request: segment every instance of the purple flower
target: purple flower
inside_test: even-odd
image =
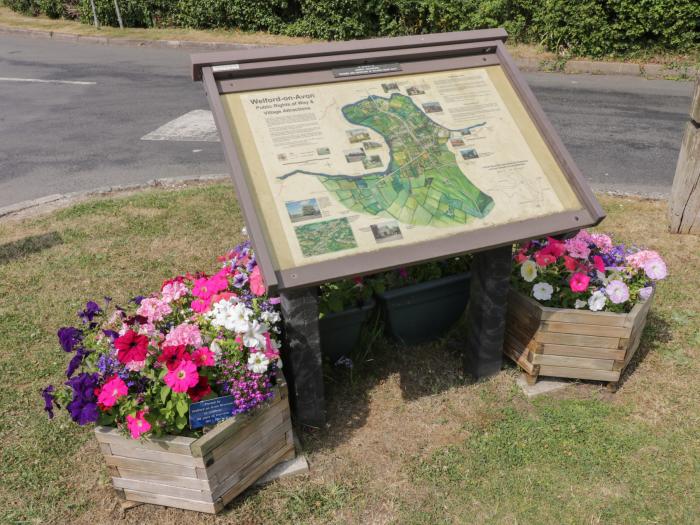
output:
[[[141,295],[137,295],[130,300],[130,302],[132,302],[135,304],[140,306],[140,305],[142,301],[145,297]]]
[[[88,301],[84,310],[78,313],[78,316],[82,319],[83,323],[91,323],[94,317],[102,312],[101,308],[99,306],[96,302],[92,301]]]
[[[256,265],[256,262],[254,258],[251,258],[248,262],[246,266],[246,270],[248,273],[252,272]]]
[[[234,278],[233,286],[240,289],[241,288],[247,283],[248,279],[247,275],[246,275],[242,273],[238,273]]]
[[[651,295],[653,291],[653,287],[652,286],[648,286],[639,290],[639,297],[643,300],[648,300]]]
[[[53,419],[54,415],[53,409],[54,405],[54,398],[53,394],[54,388],[52,384],[42,390],[41,394],[44,400],[45,404],[45,410],[48,414],[49,419]]]
[[[67,406],[73,421],[82,426],[97,421],[98,417],[97,397],[95,391],[98,386],[98,374],[81,373],[64,383],[73,390],[73,396],[71,401]]]
[[[76,345],[82,341],[83,334],[82,330],[78,329],[74,327],[63,327],[58,330],[57,335],[61,346],[64,351],[69,353],[73,351]]]
[[[69,379],[74,373],[82,364],[84,359],[90,352],[84,348],[80,347],[69,363],[66,371],[66,375]]]
[[[278,297],[270,297],[269,300],[269,304],[274,305],[280,304],[281,303],[281,299]]]
[[[103,330],[103,334],[110,339],[112,343],[113,343],[115,339],[119,337],[119,333],[115,331],[105,329],[107,330]]]

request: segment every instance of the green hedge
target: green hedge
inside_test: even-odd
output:
[[[686,51],[698,45],[700,29],[700,1],[696,0],[118,0],[126,26],[146,27],[171,25],[196,28],[236,28],[248,31],[261,30],[290,35],[336,40],[386,35],[408,35],[503,26],[515,41],[541,43],[551,51],[567,51],[577,55],[601,56],[615,54],[626,54],[647,50]],[[34,15],[43,13],[53,17],[67,16],[77,10],[82,21],[89,23],[92,19],[89,0],[4,0],[6,5],[23,13]],[[95,0],[100,21],[108,25],[118,24],[112,0]]]

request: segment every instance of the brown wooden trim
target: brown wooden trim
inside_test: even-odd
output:
[[[507,38],[507,33],[503,28],[478,30],[398,37],[392,37],[306,45],[247,49],[208,53],[200,53],[191,55],[192,71],[192,78],[196,81],[202,80],[202,68],[236,63],[240,64],[270,60],[280,60],[294,58],[304,58],[308,59],[322,56],[355,53],[365,53],[380,50],[390,50],[425,47],[448,44],[479,42],[493,40],[505,42]]]

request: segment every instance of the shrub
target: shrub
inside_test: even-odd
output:
[[[179,0],[175,5],[175,23],[180,26],[196,28],[234,28],[249,31],[264,30],[277,32],[281,31],[288,16],[288,2],[284,0],[209,0],[205,2],[198,0]]]

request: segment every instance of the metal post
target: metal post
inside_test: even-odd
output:
[[[496,374],[501,368],[507,309],[507,305],[512,259],[512,246],[507,246],[481,252],[474,255],[471,272],[470,299],[468,309],[468,327],[467,344],[463,358],[465,372],[478,379]]]
[[[282,355],[285,373],[291,392],[292,408],[300,425],[313,428],[322,428],[326,421],[323,376],[318,315],[318,302],[317,291],[315,287],[280,292],[282,313],[284,322],[285,342]]]
[[[114,0],[114,4],[117,17],[120,29],[124,29],[124,27],[120,11],[117,0]]]
[[[94,0],[90,0],[90,3],[92,11],[93,16],[94,24],[96,28],[99,28],[100,26],[97,15]]]

